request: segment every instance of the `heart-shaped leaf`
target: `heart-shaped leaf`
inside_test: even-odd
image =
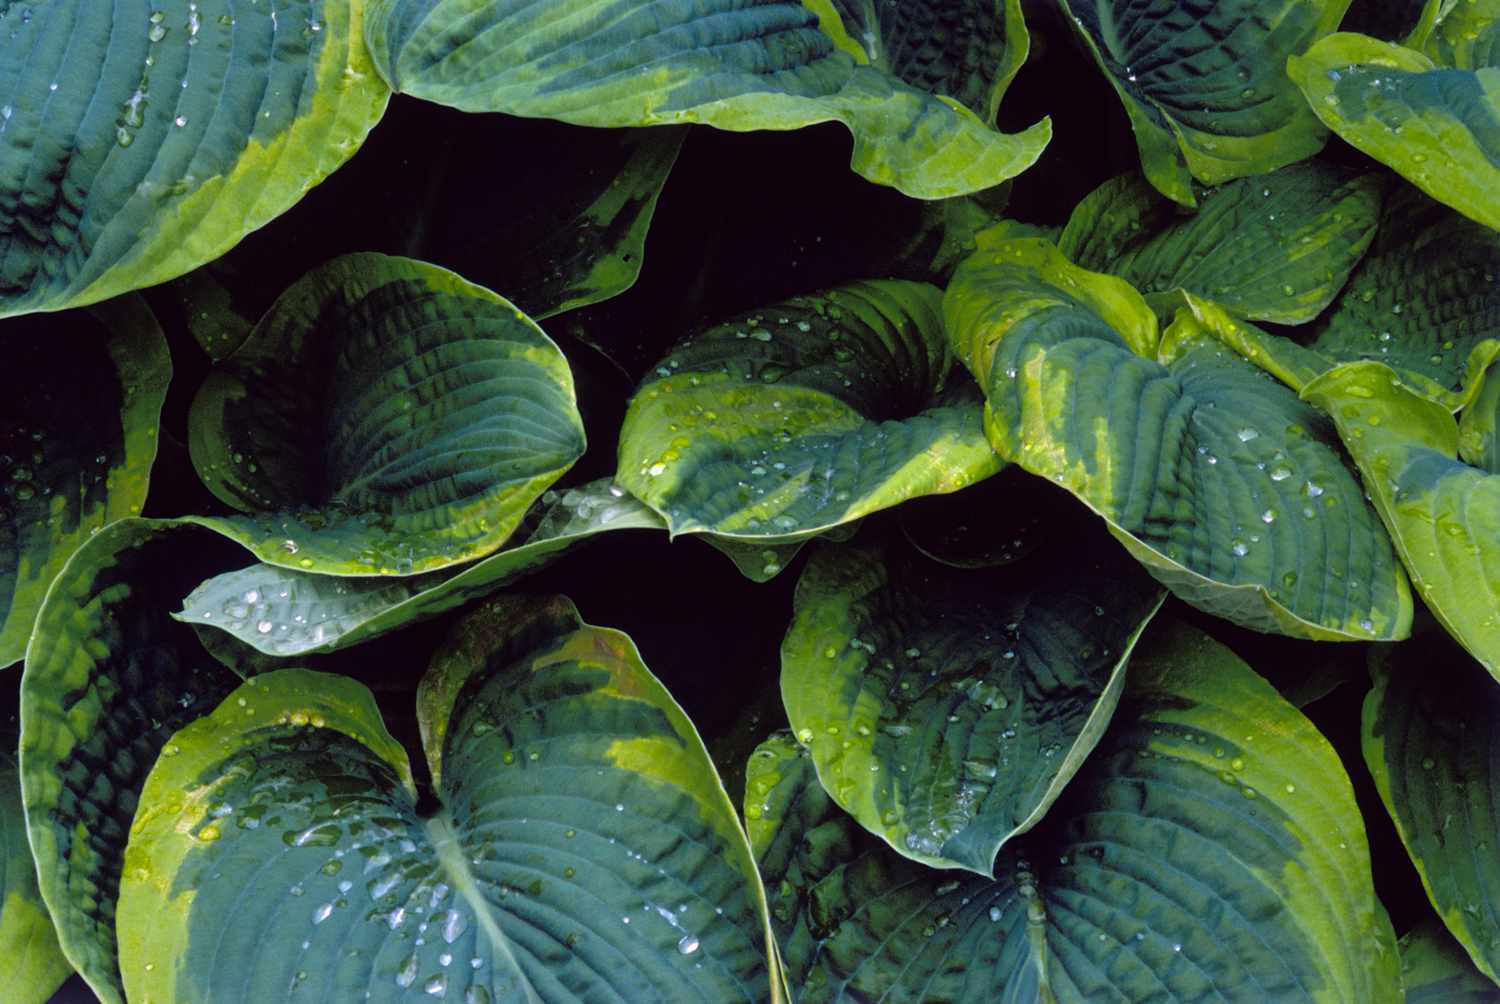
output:
[[[1015,136],[997,133],[952,97],[934,97],[872,66],[862,66],[818,28],[819,16],[807,7],[781,0],[747,6],[728,0],[683,6],[660,0],[550,0],[542,7],[501,3],[476,8],[468,0],[371,0],[365,34],[379,70],[397,91],[466,110],[552,118],[587,126],[636,126],[698,122],[732,130],[793,129],[824,121],[842,121],[855,136],[852,167],[863,176],[919,198],[944,198],[992,187],[1030,167],[1051,138],[1048,119]],[[932,27],[940,38],[942,19]]]
[[[1102,560],[1045,576],[954,570],[879,547],[825,547],[812,558],[797,585],[794,620],[782,646],[781,688],[791,727],[812,756],[824,787],[861,825],[916,862],[990,875],[1001,847],[1038,823],[1097,742],[1118,700],[1130,651],[1164,595],[1129,558],[1106,542]]]
[[[458,564],[493,552],[510,536],[531,503],[583,453],[584,437],[567,360],[540,328],[504,299],[436,266],[375,253],[341,257],[307,275],[285,292],[236,352],[216,367],[195,398],[190,419],[191,451],[198,473],[217,496],[248,515],[202,520],[250,549],[264,563],[324,573],[403,576]]]
[[[1203,193],[1197,211],[1184,216],[1136,174],[1109,180],[1076,206],[1059,241],[1059,248],[1079,266],[1121,276],[1149,297],[1182,289],[1222,305],[1242,317],[1296,325],[1313,319],[1333,300],[1375,235],[1381,202],[1379,177],[1319,163],[1300,163],[1265,175],[1239,179]]]
[[[1326,134],[1285,75],[1286,59],[1337,27],[1348,0],[1275,0],[1269,3],[1244,0],[1195,5],[1159,0],[1152,2],[1062,0],[1062,5],[1123,102],[1136,137],[1145,175],[1163,194],[1184,205],[1194,205],[1193,180],[1214,184],[1275,169],[1308,157],[1320,150]]]
[[[406,625],[436,616],[496,590],[603,532],[630,529],[664,530],[660,517],[605,479],[540,500],[521,531],[522,539],[465,568],[398,578],[336,577],[298,571],[261,563],[219,575],[199,585],[184,601],[177,619],[223,632],[265,654],[285,658],[310,653],[328,652],[359,644]]]
[[[1372,661],[1373,688],[1365,699],[1362,734],[1364,757],[1382,799],[1441,919],[1484,975],[1495,981],[1500,970],[1500,863],[1495,849],[1500,837],[1500,807],[1493,796],[1500,781],[1500,688],[1464,653],[1439,635],[1418,649],[1404,646]]]
[[[352,155],[383,113],[389,94],[362,44],[364,4],[350,0],[302,0],[278,5],[246,0],[17,0],[0,8],[0,76],[6,95],[0,123],[0,316],[88,304],[173,278],[219,256],[249,233],[275,218]]]
[[[257,1002],[269,999],[535,1001],[605,1000],[758,1001],[772,999],[766,904],[745,836],[697,733],[622,633],[584,625],[569,602],[502,599],[465,618],[437,656],[418,693],[418,713],[439,805],[421,812],[403,749],[388,735],[370,693],[349,679],[287,669],[251,679],[207,717],[180,731],[148,780],[131,838],[121,905],[121,963],[132,999]]]
[[[30,843],[35,854],[41,893],[57,926],[58,939],[68,959],[106,1004],[123,1001],[116,956],[115,916],[125,847],[139,792],[157,755],[177,728],[215,707],[237,680],[202,648],[192,629],[168,616],[191,587],[241,554],[238,548],[202,530],[131,518],[110,524],[79,548],[56,579],[38,615],[21,686],[20,770]]]
[[[36,869],[26,832],[18,771],[8,757],[0,757],[0,953],[6,961],[7,999],[15,1004],[45,1004],[73,970],[59,947],[52,921],[38,889]]]
[[[46,590],[74,550],[107,523],[141,513],[157,448],[157,424],[172,370],[166,342],[150,310],[139,297],[128,297],[81,311],[11,321],[5,325],[6,368],[0,376],[0,558],[0,668],[22,659]]]
[[[1366,486],[1424,603],[1460,643],[1500,680],[1500,617],[1496,613],[1500,584],[1500,476],[1469,466],[1458,459],[1459,427],[1447,409],[1410,391],[1393,371],[1378,362],[1359,362],[1340,366],[1307,385],[1302,396],[1330,414],[1363,475]]]
[[[1320,119],[1346,141],[1393,169],[1426,193],[1490,228],[1500,228],[1500,204],[1492,197],[1500,178],[1500,68],[1458,69],[1441,68],[1421,52],[1354,33],[1336,33],[1321,40],[1304,55],[1289,60],[1288,72]]]
[[[1001,456],[1068,489],[1106,520],[1112,531],[1159,580],[1195,607],[1255,629],[1325,640],[1402,638],[1408,632],[1412,609],[1408,586],[1388,538],[1343,458],[1328,420],[1251,365],[1205,337],[1176,337],[1156,346],[1156,319],[1138,293],[1121,280],[1078,269],[1046,242],[1025,239],[974,256],[954,275],[943,308],[958,353],[986,390],[986,431]]]
[[[642,382],[630,404],[621,430],[617,478],[624,487],[664,516],[672,533],[707,533],[759,543],[801,540],[920,495],[952,491],[996,473],[1002,465],[984,438],[977,395],[954,363],[943,334],[939,290],[929,285],[901,280],[857,283],[801,297],[718,324],[685,340]]]
[[[1105,736],[1043,823],[1034,858],[1023,848],[1003,854],[994,878],[940,872],[904,859],[839,811],[816,781],[811,760],[787,735],[765,743],[750,759],[746,800],[751,840],[765,879],[787,975],[803,1001],[941,1000],[964,1004],[999,1001],[1294,1000],[1337,1002],[1400,999],[1395,937],[1372,888],[1367,844],[1350,784],[1336,753],[1306,719],[1230,652],[1190,628],[1149,631],[1131,662],[1125,695]]]

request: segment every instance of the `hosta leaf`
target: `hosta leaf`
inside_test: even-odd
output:
[[[839,811],[815,780],[810,759],[787,737],[770,740],[750,759],[747,792],[751,839],[769,891],[773,921],[791,982],[804,1001],[941,1000],[963,1004],[1000,1001],[1131,1002],[1150,1000],[1304,1000],[1338,1002],[1400,999],[1395,937],[1372,888],[1369,856],[1351,786],[1335,752],[1306,719],[1234,655],[1193,630],[1179,626],[1147,635],[1131,664],[1125,696],[1103,740],[1044,820],[1036,855],[1006,851],[994,878],[939,872],[902,858]]]
[[[685,340],[647,377],[631,401],[620,436],[617,480],[664,517],[673,533],[704,532],[756,542],[785,542],[810,536],[916,496],[952,491],[995,473],[1002,465],[984,438],[977,395],[968,396],[943,336],[939,290],[929,285],[898,280],[856,283],[789,301],[723,322]]]
[[[1205,338],[1175,338],[1163,345],[1160,360],[1137,354],[1155,345],[1155,319],[1140,296],[1119,280],[1077,269],[1044,241],[1016,241],[1001,250],[976,254],[956,274],[945,299],[945,315],[958,352],[987,391],[986,427],[1000,455],[1063,486],[1092,508],[1154,576],[1194,606],[1252,628],[1318,639],[1393,639],[1406,636],[1412,609],[1407,583],[1380,522],[1340,454],[1334,433],[1326,419],[1248,363]]]
[[[21,660],[46,589],[73,551],[106,523],[140,513],[157,447],[157,424],[172,370],[165,339],[145,303],[133,296],[85,311],[10,321],[5,326],[6,367],[0,378],[0,569],[0,668]]]
[[[361,44],[363,4],[352,0],[291,0],[273,5],[246,0],[17,0],[0,7],[0,91],[6,95],[0,122],[0,316],[88,304],[172,278],[219,256],[245,236],[286,210],[355,151],[384,110],[389,94]]]
[[[211,714],[173,737],[180,754],[159,760],[143,794],[121,906],[122,965],[133,999],[238,1001],[289,1000],[591,1000],[758,1001],[770,999],[765,902],[745,837],[697,733],[622,633],[584,625],[569,602],[507,599],[483,608],[459,624],[418,691],[418,711],[439,805],[420,812],[404,753],[385,730],[370,693],[348,679],[290,669],[253,678]]]
[[[8,756],[0,757],[0,951],[6,961],[7,1000],[19,1004],[45,1004],[73,970],[59,947],[55,930],[38,888],[36,869],[26,832],[18,771]]]
[[[1500,235],[1455,213],[1407,187],[1386,199],[1378,236],[1329,311],[1308,327],[1313,336],[1305,346],[1239,321],[1215,305],[1187,296],[1186,307],[1201,326],[1297,390],[1336,364],[1372,358],[1393,367],[1410,388],[1454,411],[1466,406],[1477,391],[1480,376],[1500,349]]]
[[[1406,1004],[1494,1004],[1500,1000],[1500,990],[1475,969],[1471,961],[1439,921],[1431,919],[1414,928],[1401,938],[1400,945]]]
[[[458,139],[441,186],[446,196],[435,205],[414,202],[406,208],[411,228],[426,231],[428,246],[439,249],[445,266],[477,282],[503,291],[508,299],[534,319],[541,320],[613,297],[631,287],[640,273],[648,229],[687,132],[686,128],[587,130],[547,123],[549,130],[530,123],[506,123],[512,128]],[[529,164],[507,165],[507,185],[493,185],[494,167],[483,154],[494,147],[497,135],[515,142],[546,143]],[[483,203],[475,204],[475,190],[483,191]]]
[[[1275,169],[1311,156],[1321,148],[1326,134],[1285,75],[1286,59],[1337,27],[1349,0],[1276,0],[1270,3],[1232,2],[1202,3],[1060,0],[1122,100],[1134,130],[1146,176],[1165,195],[1188,206],[1194,204],[1193,178],[1211,185]]]
[[[1500,367],[1492,363],[1480,381],[1472,403],[1461,413],[1459,426],[1458,455],[1464,462],[1493,474],[1500,474],[1500,418]]]
[[[1470,0],[1464,4],[1452,0],[1429,0],[1429,5],[1440,4],[1449,8],[1437,21],[1421,46],[1424,52],[1441,66],[1470,70],[1500,66],[1500,6],[1493,0]],[[1409,46],[1415,40],[1408,39]]]
[[[562,492],[556,499],[540,501],[522,539],[465,568],[397,578],[337,577],[298,571],[261,563],[218,575],[198,586],[184,601],[177,619],[226,633],[261,652],[283,658],[345,648],[463,605],[533,571],[570,549],[603,532],[630,529],[665,529],[659,517],[629,495],[615,495],[607,479]]]
[[[964,0],[958,4],[929,1],[901,4],[876,4],[866,0],[813,0],[805,5],[819,13],[820,25],[841,49],[923,91],[954,98],[987,122],[994,122],[1002,94],[1026,60],[1030,45],[1020,0]]]
[[[511,2],[475,7],[466,0],[371,0],[365,33],[379,70],[397,91],[471,111],[497,111],[528,117],[548,117],[587,126],[634,126],[697,122],[732,130],[793,129],[824,121],[842,121],[855,136],[852,167],[863,176],[920,198],[943,198],[992,187],[1030,167],[1051,137],[1047,119],[1016,135],[998,134],[956,100],[929,95],[872,66],[861,66],[820,30],[813,10],[782,0],[746,5],[724,0],[689,6],[661,0],[554,0],[541,7]]]
[[[1500,807],[1495,794],[1500,783],[1500,688],[1463,652],[1439,637],[1416,650],[1407,646],[1373,662],[1374,687],[1365,699],[1362,732],[1364,756],[1379,792],[1439,914],[1480,970],[1493,980],[1500,969],[1500,861],[1494,848],[1500,839]]]
[[[194,400],[190,423],[192,457],[202,479],[220,499],[248,514],[203,521],[240,542],[265,563],[325,573],[406,576],[486,556],[510,536],[531,503],[583,453],[584,437],[567,360],[539,327],[504,299],[436,266],[381,254],[346,255],[312,272],[285,292],[238,350],[215,369]]]
[[[1500,228],[1500,203],[1493,198],[1500,176],[1500,69],[1461,70],[1440,68],[1420,52],[1358,34],[1338,33],[1321,40],[1302,57],[1292,57],[1287,70],[1319,117],[1344,140],[1387,165],[1434,198],[1491,228]]]
[[[174,622],[169,615],[190,588],[234,557],[238,548],[204,531],[131,518],[108,525],[78,550],[55,581],[38,616],[21,687],[20,771],[31,846],[36,856],[41,893],[53,917],[63,951],[99,997],[109,1004],[123,1000],[116,958],[115,914],[125,847],[139,792],[157,755],[177,728],[214,708],[237,680],[201,648],[190,626]]]
[[[1500,477],[1458,461],[1458,426],[1448,410],[1407,390],[1393,371],[1378,362],[1344,364],[1305,387],[1303,397],[1329,413],[1360,469],[1371,496],[1425,604],[1459,642],[1500,680],[1500,554],[1494,543],[1500,536]]]
[[[1001,847],[1037,824],[1098,741],[1118,701],[1128,654],[1164,595],[1123,553],[1107,548],[1104,560],[1043,577],[946,569],[880,547],[824,547],[812,558],[797,585],[794,620],[782,646],[781,687],[791,728],[810,750],[823,786],[861,825],[916,862],[990,875]]]
[[[1455,411],[1471,400],[1481,373],[1500,347],[1500,236],[1408,189],[1389,197],[1380,225],[1380,234],[1335,305],[1317,324],[1318,334],[1310,347],[1335,362],[1375,358],[1398,370],[1411,387]]]
[[[1119,275],[1149,297],[1181,289],[1212,300],[1242,317],[1296,325],[1313,319],[1333,300],[1375,235],[1381,202],[1379,177],[1319,163],[1302,163],[1257,177],[1239,179],[1203,193],[1198,210],[1188,215],[1171,214],[1172,205],[1136,175],[1111,180],[1076,206],[1059,242],[1060,249],[1082,267]]]

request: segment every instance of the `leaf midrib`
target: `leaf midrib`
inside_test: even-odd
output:
[[[447,877],[451,886],[467,903],[498,956],[517,977],[528,1004],[542,1004],[542,1000],[522,969],[506,937],[500,927],[491,905],[482,893],[479,883],[471,870],[458,837],[445,810],[428,819],[424,827],[440,868]]]

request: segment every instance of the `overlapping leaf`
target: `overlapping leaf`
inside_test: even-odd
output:
[[[726,0],[689,5],[669,0],[548,0],[546,4],[494,3],[477,10],[466,0],[375,0],[369,6],[365,33],[378,69],[397,91],[467,110],[552,118],[588,126],[633,126],[696,122],[733,130],[792,129],[824,121],[842,121],[855,136],[852,167],[866,177],[920,198],[943,198],[992,187],[1030,167],[1051,137],[1047,119],[1016,135],[998,134],[952,97],[936,97],[855,59],[818,28],[819,17],[810,8],[781,0],[746,5]]]
[[[279,215],[353,153],[385,109],[389,93],[363,47],[363,4],[352,0],[303,0],[274,4],[245,0],[19,0],[0,7],[0,93],[6,95],[0,109],[0,316],[88,304],[172,278],[222,254],[250,232]]]
[[[1343,139],[1393,169],[1426,193],[1490,228],[1500,228],[1500,204],[1492,196],[1500,182],[1500,68],[1458,69],[1441,67],[1420,52],[1353,33],[1336,33],[1320,41],[1303,56],[1291,58],[1287,70],[1317,115]]]
[[[1028,56],[1029,40],[1020,0],[965,0],[959,3],[944,3],[931,0],[900,4],[875,4],[866,0],[814,0],[806,5],[819,14],[820,27],[845,51],[919,89],[937,95],[945,95],[959,101],[986,122],[994,122],[1002,95]]]
[[[31,847],[35,853],[41,893],[57,926],[58,939],[69,960],[106,1004],[123,1001],[116,958],[116,905],[128,832],[146,774],[177,727],[212,709],[237,681],[202,648],[190,627],[173,621],[168,614],[195,583],[234,560],[239,549],[205,531],[131,518],[110,524],[77,550],[54,583],[39,614],[21,686],[20,772]]]
[[[0,954],[6,961],[7,1000],[19,1004],[45,1004],[73,970],[59,947],[55,930],[38,888],[36,870],[26,832],[18,772],[9,757],[0,757]]]
[[[1276,0],[1270,4],[1240,0],[1206,3],[1059,0],[1123,102],[1139,145],[1143,170],[1152,184],[1174,201],[1194,205],[1193,180],[1214,184],[1278,168],[1313,155],[1322,147],[1325,133],[1285,75],[1286,59],[1337,27],[1349,0]]]
[[[1407,45],[1420,44],[1421,49],[1441,66],[1470,70],[1500,66],[1500,5],[1493,0],[1472,0],[1462,3],[1451,0],[1429,0],[1422,21],[1406,41]]]
[[[790,724],[812,757],[824,788],[864,827],[916,862],[990,875],[1001,847],[1038,823],[1098,741],[1118,701],[1129,652],[1164,595],[1136,565],[1106,543],[1102,559],[1043,577],[945,569],[882,547],[824,548],[810,561],[797,586],[794,620],[782,647],[781,687]]]
[[[721,323],[684,341],[645,380],[630,403],[620,435],[618,481],[664,517],[673,533],[703,532],[759,543],[802,539],[919,495],[953,491],[997,472],[1002,465],[984,438],[977,395],[970,394],[943,337],[939,290],[918,282],[883,281],[858,283],[792,300]]]
[[[582,454],[585,442],[567,361],[543,331],[506,300],[433,265],[373,253],[342,257],[306,276],[285,293],[236,352],[217,367],[194,400],[190,427],[193,462],[212,492],[247,515],[203,520],[248,547],[263,562],[294,569],[343,574],[406,575],[442,568],[487,555],[507,540],[532,502]]]
[[[1065,487],[1095,511],[1155,577],[1193,605],[1251,628],[1319,639],[1397,639],[1408,633],[1412,607],[1406,580],[1389,541],[1342,456],[1328,420],[1253,367],[1206,338],[1173,337],[1158,347],[1155,317],[1140,296],[1124,281],[1078,269],[1047,243],[1031,239],[976,255],[957,272],[944,300],[948,329],[959,354],[986,390],[986,430],[1000,455]]]
[[[1500,990],[1475,969],[1472,963],[1438,920],[1432,919],[1414,928],[1401,938],[1400,945],[1405,1001],[1409,1004],[1492,1004],[1500,999]]]
[[[1203,193],[1197,211],[1187,216],[1173,213],[1174,206],[1135,174],[1110,180],[1076,206],[1058,243],[1061,250],[1080,267],[1120,275],[1152,300],[1180,289],[1213,301],[1246,318],[1298,325],[1315,317],[1332,301],[1374,238],[1381,205],[1379,178],[1320,163],[1304,163],[1252,178],[1242,178]]]
[[[174,736],[177,755],[159,760],[148,781],[130,844],[121,908],[121,962],[132,999],[241,1001],[324,1000],[582,1000],[764,1001],[772,999],[766,904],[744,834],[697,733],[622,633],[584,625],[569,602],[510,599],[483,608],[458,625],[418,690],[418,715],[440,806],[421,813],[405,753],[386,731],[370,693],[348,679],[289,669],[251,679],[210,715]]]
[[[1367,845],[1350,784],[1336,754],[1308,721],[1244,664],[1204,636],[1181,626],[1148,634],[1132,661],[1125,696],[1103,740],[1048,814],[1032,857],[1023,849],[1003,855],[995,877],[956,877],[901,858],[839,811],[815,780],[811,759],[788,737],[770,740],[751,758],[746,800],[751,840],[762,869],[790,982],[806,1002],[902,998],[967,1002],[1228,999],[1342,1001],[1400,999],[1395,937],[1372,888]]]
[[[1448,410],[1410,391],[1393,371],[1376,361],[1344,364],[1306,386],[1302,396],[1331,415],[1360,469],[1371,496],[1425,604],[1461,644],[1500,680],[1500,551],[1500,476],[1469,466],[1458,459],[1459,429]]]
[[[1363,704],[1363,754],[1380,794],[1442,920],[1482,972],[1494,980],[1500,969],[1500,860],[1495,853],[1500,828],[1500,688],[1461,651],[1438,636],[1418,651],[1408,646],[1373,662],[1374,687]]]
[[[157,449],[157,423],[172,371],[166,343],[147,306],[138,298],[125,298],[89,310],[7,322],[3,336],[7,363],[0,377],[0,591],[0,667],[21,660],[46,589],[75,549],[106,523],[140,513]]]
[[[1304,343],[1272,334],[1229,315],[1217,306],[1189,296],[1185,302],[1194,321],[1297,390],[1336,364],[1370,358],[1390,365],[1413,390],[1455,411],[1467,405],[1477,391],[1481,374],[1500,348],[1500,235],[1451,211],[1408,187],[1386,198],[1377,237],[1330,309],[1309,326],[1313,336]]]
[[[198,586],[183,602],[177,619],[225,633],[265,654],[284,658],[345,648],[465,604],[527,574],[602,532],[631,529],[665,529],[658,516],[606,480],[591,483],[539,501],[518,541],[466,568],[394,578],[324,576],[261,563],[216,576]]]

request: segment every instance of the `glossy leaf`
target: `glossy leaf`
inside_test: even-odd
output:
[[[943,337],[939,290],[924,283],[884,281],[859,283],[801,297],[718,324],[685,340],[647,377],[632,399],[620,434],[618,482],[664,516],[672,533],[708,533],[758,543],[786,543],[814,535],[917,496],[953,491],[995,473],[1002,465],[984,438],[977,396],[968,394]]]
[[[20,770],[30,843],[36,858],[41,893],[57,926],[58,939],[67,958],[106,1004],[123,1001],[116,958],[116,908],[128,832],[142,785],[157,756],[177,728],[214,708],[237,680],[199,645],[190,626],[176,623],[168,614],[195,583],[220,568],[239,550],[205,531],[134,518],[109,525],[78,549],[55,581],[40,611],[21,686]]]
[[[290,669],[251,679],[210,715],[174,736],[179,755],[161,758],[148,781],[131,841],[121,908],[121,963],[132,999],[242,1001],[371,999],[761,1001],[771,999],[765,902],[745,837],[697,733],[622,633],[584,625],[569,602],[506,599],[480,609],[458,624],[417,692],[418,713],[439,806],[421,814],[403,749],[387,733],[370,693],[349,679]]]
[[[0,759],[0,957],[5,958],[6,996],[14,1004],[45,1004],[73,971],[59,947],[55,930],[38,888],[36,868],[27,838],[18,771],[7,756]]]
[[[371,0],[365,33],[379,70],[397,91],[466,110],[551,118],[588,126],[638,126],[696,122],[732,130],[791,129],[826,121],[842,121],[854,135],[853,168],[861,175],[919,198],[944,198],[992,187],[1030,167],[1051,137],[1047,119],[1016,135],[999,134],[952,98],[934,97],[854,58],[818,29],[818,15],[806,7],[781,0],[746,6],[723,0],[693,6],[667,0],[551,0],[542,6],[500,2],[477,10],[465,0]]]
[[[1030,42],[1019,0],[964,0],[960,3],[945,3],[928,0],[913,3],[876,5],[862,0],[813,0],[806,5],[819,14],[820,27],[857,60],[884,71],[918,89],[958,100],[987,123],[994,121],[1002,95],[1027,58]]]
[[[1463,70],[1440,68],[1420,52],[1353,33],[1337,33],[1322,40],[1302,57],[1291,58],[1287,70],[1319,117],[1344,140],[1383,163],[1434,198],[1489,227],[1500,228],[1500,205],[1493,197],[1500,175],[1500,69]]]
[[[1200,3],[1060,0],[1123,103],[1134,130],[1145,175],[1164,195],[1186,205],[1194,204],[1193,179],[1212,185],[1281,167],[1311,156],[1323,146],[1325,133],[1285,76],[1286,59],[1337,27],[1349,0],[1276,0],[1272,3],[1232,2]]]
[[[1319,163],[1303,163],[1253,178],[1242,178],[1203,193],[1197,211],[1189,215],[1172,214],[1172,204],[1134,174],[1110,180],[1074,208],[1058,247],[1081,267],[1120,275],[1149,298],[1181,289],[1216,302],[1241,317],[1296,325],[1313,319],[1333,300],[1375,235],[1381,202],[1379,177]]]
[[[1500,830],[1500,689],[1467,655],[1439,636],[1418,649],[1404,647],[1373,661],[1374,687],[1365,699],[1362,734],[1364,757],[1381,797],[1440,917],[1483,973],[1493,980],[1500,969],[1500,861],[1494,853]]]
[[[0,91],[6,94],[0,137],[0,316],[89,304],[173,278],[219,256],[249,233],[275,218],[352,155],[385,109],[389,94],[362,45],[363,4],[352,0],[297,0],[277,6],[246,0],[17,0],[0,10]]]
[[[145,303],[134,296],[84,311],[7,322],[5,328],[6,366],[0,376],[0,572],[0,668],[21,660],[46,590],[74,550],[107,523],[141,513],[157,448],[157,425],[172,369],[165,339]]]
[[[1212,305],[1188,299],[1187,307],[1204,327],[1298,391],[1317,375],[1343,362],[1370,358],[1391,365],[1411,389],[1455,411],[1467,405],[1477,391],[1480,376],[1500,349],[1500,236],[1406,187],[1386,198],[1378,236],[1329,311],[1309,326],[1313,336],[1304,345],[1232,319]]]
[[[1452,0],[1430,0],[1423,20],[1433,19],[1435,23],[1424,34],[1420,25],[1414,34],[1418,37],[1408,39],[1406,44],[1412,45],[1420,40],[1420,48],[1441,66],[1470,70],[1500,66],[1500,6],[1492,0],[1471,0],[1462,4]],[[1439,8],[1440,16],[1433,18],[1430,12],[1433,7]]]
[[[544,496],[518,534],[522,539],[465,568],[397,578],[352,578],[325,576],[260,563],[219,575],[199,585],[183,602],[176,619],[225,633],[265,654],[283,658],[342,649],[455,608],[487,594],[539,568],[602,532],[632,529],[662,530],[665,526],[653,512],[604,480],[564,491],[554,499]]]
[[[1472,963],[1438,920],[1432,919],[1414,928],[1401,938],[1400,945],[1406,1004],[1494,1004],[1500,1000],[1500,989],[1475,969]]]
[[[1494,545],[1500,530],[1500,478],[1458,461],[1458,425],[1446,409],[1411,392],[1390,369],[1374,361],[1343,365],[1306,386],[1302,396],[1330,414],[1361,471],[1372,498],[1424,603],[1464,647],[1500,680],[1500,623],[1495,596],[1500,592],[1500,553]]]
[[[1165,999],[1367,1001],[1400,999],[1395,937],[1372,888],[1368,848],[1351,787],[1336,753],[1306,719],[1232,654],[1193,630],[1178,626],[1148,633],[1132,661],[1125,695],[1103,740],[1048,814],[1033,851],[1006,851],[993,878],[940,872],[903,859],[840,812],[817,783],[810,758],[787,737],[770,740],[750,759],[746,809],[789,979],[807,1002],[913,999],[973,1002],[1054,1000],[1060,1003]]]
[[[797,585],[792,625],[782,645],[781,687],[789,720],[798,740],[810,749],[821,783],[844,810],[906,857],[929,865],[992,874],[998,852],[1013,838],[1035,826],[1097,743],[1119,698],[1129,652],[1164,595],[1126,556],[1106,548],[1103,559],[1045,576],[950,570],[879,547],[824,547],[812,558]]]
[[[1123,281],[1076,268],[1044,241],[1015,241],[1001,250],[977,254],[957,272],[945,298],[945,316],[958,353],[987,390],[987,434],[1001,456],[1060,484],[1088,505],[1159,581],[1198,608],[1255,629],[1325,640],[1402,638],[1409,629],[1412,608],[1407,582],[1380,522],[1342,456],[1327,420],[1249,364],[1204,337],[1172,338],[1156,354],[1156,320],[1142,298]]]
[[[538,326],[504,299],[436,266],[379,254],[345,255],[311,273],[286,291],[237,351],[217,367],[199,391],[189,420],[193,463],[212,492],[247,515],[202,521],[245,545],[263,562],[288,568],[340,574],[407,575],[452,566],[491,553],[508,539],[531,503],[583,453],[584,437],[567,360]]]

